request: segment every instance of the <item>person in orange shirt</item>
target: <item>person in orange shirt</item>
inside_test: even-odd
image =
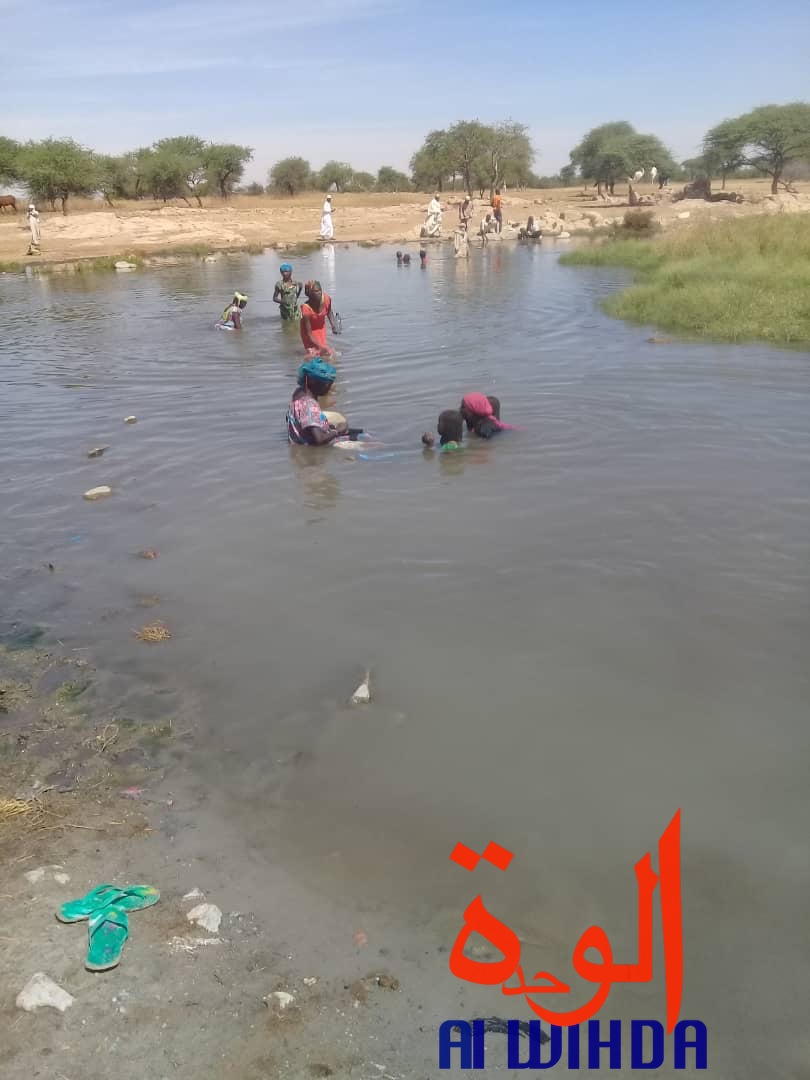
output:
[[[499,234],[502,230],[502,200],[500,188],[496,188],[491,201],[491,205],[493,210],[493,215],[497,224],[496,230]]]
[[[333,333],[339,332],[333,315],[331,297],[323,292],[320,282],[313,280],[305,282],[304,290],[307,300],[301,307],[301,316],[300,331],[302,342],[310,356],[334,358],[334,350],[327,344],[325,323],[328,320]]]

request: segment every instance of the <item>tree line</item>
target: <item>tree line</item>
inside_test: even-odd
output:
[[[390,192],[464,190],[481,195],[498,187],[546,187],[590,183],[609,190],[639,169],[649,170],[653,166],[673,179],[702,176],[726,178],[737,175],[765,175],[771,178],[773,191],[810,162],[810,103],[762,106],[712,127],[705,135],[701,155],[679,164],[659,136],[637,132],[628,121],[615,121],[592,128],[570,153],[570,163],[553,176],[538,176],[533,171],[535,154],[526,125],[511,120],[490,125],[471,119],[429,133],[410,160],[410,176],[391,166],[382,166],[375,175],[334,160],[315,171],[303,157],[287,157],[275,163],[269,171],[266,188],[257,182],[241,188],[244,172],[253,155],[252,147],[208,142],[194,135],[161,139],[150,146],[116,156],[95,153],[71,139],[49,139],[21,144],[0,135],[0,182],[24,184],[33,200],[66,209],[72,195],[101,196],[110,204],[119,199],[195,200],[199,206],[203,196],[214,195],[226,199],[236,191],[257,195],[266,191],[291,197],[307,190],[350,192]]]
[[[200,207],[202,195],[215,194],[226,199],[241,181],[246,166],[253,156],[252,147],[208,142],[196,136],[181,136],[162,139],[149,146],[117,156],[96,153],[71,139],[49,139],[21,144],[0,135],[0,181],[23,183],[34,201],[48,204],[54,210],[58,201],[66,214],[69,196],[102,196],[111,206],[116,199],[138,199],[146,197],[166,201],[170,199],[195,200]]]

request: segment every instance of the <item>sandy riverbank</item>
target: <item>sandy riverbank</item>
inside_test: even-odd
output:
[[[434,926],[406,925],[378,907],[353,905],[301,882],[283,865],[275,834],[276,807],[240,792],[214,792],[198,777],[194,703],[175,685],[137,685],[128,677],[95,669],[89,649],[39,641],[34,647],[0,644],[0,861],[2,867],[0,977],[0,1016],[5,1034],[0,1049],[0,1074],[14,1080],[40,1075],[87,1080],[193,1077],[197,1080],[337,1077],[347,1080],[393,1080],[430,1075],[435,1064],[437,1027],[443,1019],[486,1008],[486,996],[452,978]],[[130,936],[119,967],[99,975],[85,970],[87,924],[63,925],[53,917],[58,906],[103,882],[154,884],[162,894],[156,907],[130,915]],[[17,995],[37,971],[46,974],[75,999],[64,1015],[48,1007],[29,1014],[14,1005]],[[156,691],[173,718],[156,723],[126,718],[129,693],[141,700]],[[217,931],[192,926],[186,915],[203,900],[222,910]],[[273,767],[273,788],[300,765],[296,756]],[[495,1034],[493,1052],[505,1050],[505,1038]],[[42,631],[24,630],[4,637],[6,641]],[[12,814],[12,799],[29,809]]]
[[[69,215],[42,211],[42,255],[27,258],[28,236],[24,214],[0,214],[0,262],[42,263],[101,257],[144,256],[161,252],[189,250],[202,254],[208,251],[317,243],[322,195],[311,192],[293,199],[238,196],[226,204],[206,199],[202,208],[141,202],[109,207],[83,200],[72,201]],[[335,242],[417,243],[428,197],[423,194],[391,194],[335,195],[334,200]],[[529,217],[564,220],[566,229],[576,233],[596,232],[622,217],[628,205],[623,191],[610,204],[596,198],[593,189],[568,188],[506,193],[504,204],[504,220],[521,223]],[[658,193],[651,185],[641,185],[638,192],[655,197],[654,216],[664,228],[686,221],[681,215],[688,212],[690,221],[715,220],[757,213],[810,211],[810,192],[806,184],[799,186],[800,195],[770,197],[768,180],[729,183],[729,187],[744,194],[743,204],[671,202],[671,192]],[[458,194],[447,193],[444,197],[444,236],[449,236],[457,219]],[[476,224],[486,208],[486,200],[474,200]]]

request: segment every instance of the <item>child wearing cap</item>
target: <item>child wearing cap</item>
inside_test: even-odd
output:
[[[292,279],[293,268],[289,263],[285,263],[280,266],[281,280],[275,286],[272,302],[279,303],[281,320],[298,320],[301,316],[299,298],[303,288],[303,284]]]

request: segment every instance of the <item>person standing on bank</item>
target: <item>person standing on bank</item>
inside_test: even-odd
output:
[[[39,213],[36,208],[35,204],[31,203],[28,208],[27,217],[28,224],[31,236],[31,242],[27,254],[31,255],[40,253],[41,234]]]
[[[497,187],[491,201],[492,210],[496,223],[496,232],[500,233],[502,229],[503,214],[502,213],[502,202],[501,189]]]
[[[334,232],[332,217],[333,212],[332,201],[332,196],[328,193],[323,204],[320,231],[320,240],[333,240]]]

